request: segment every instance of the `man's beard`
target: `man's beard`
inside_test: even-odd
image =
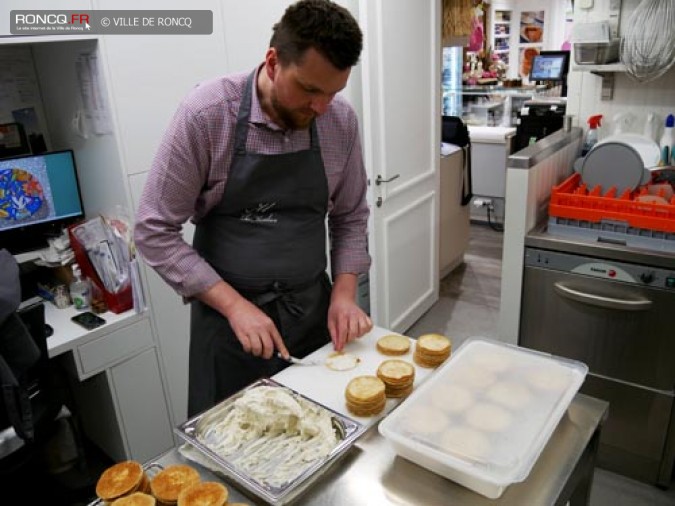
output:
[[[316,113],[306,114],[288,109],[280,104],[275,92],[273,92],[271,98],[271,103],[273,108],[279,119],[283,124],[282,126],[288,129],[297,130],[307,129],[310,125],[313,119],[317,116]]]

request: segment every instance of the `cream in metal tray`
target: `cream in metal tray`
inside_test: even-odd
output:
[[[313,479],[348,448],[366,430],[362,425],[331,410],[272,380],[266,379],[257,382],[230,398],[182,425],[177,430],[178,434],[195,448],[215,462],[220,470],[246,489],[272,504],[282,504],[296,496],[309,485]]]

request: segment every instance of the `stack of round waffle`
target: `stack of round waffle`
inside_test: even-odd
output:
[[[445,361],[450,356],[451,350],[451,341],[445,336],[434,333],[422,335],[417,339],[413,356],[415,363],[423,367],[430,368],[435,368]]]
[[[376,376],[370,375],[364,375],[353,378],[348,384],[345,391],[346,404],[347,408],[353,415],[363,417],[377,415],[384,409],[386,401],[385,388],[385,384],[381,379]]]
[[[140,463],[132,460],[127,460],[116,464],[108,468],[102,473],[97,482],[95,489],[96,494],[104,503],[110,503],[117,499],[131,494],[135,492],[147,492],[149,489],[149,481],[144,469]]]
[[[412,392],[415,375],[415,369],[413,365],[406,361],[398,359],[390,359],[382,362],[377,369],[377,376],[385,383],[385,396],[391,398],[400,398],[408,396]]]
[[[380,338],[376,343],[376,347],[379,352],[386,355],[404,355],[409,351],[410,345],[410,340],[408,337],[400,335],[393,334],[391,335],[386,335]]]

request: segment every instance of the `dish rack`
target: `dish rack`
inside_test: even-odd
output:
[[[566,235],[582,236],[595,240],[620,243],[630,246],[669,251],[675,251],[675,197],[671,197],[667,204],[644,202],[636,199],[642,195],[649,194],[649,185],[645,185],[634,191],[625,190],[620,194],[614,186],[604,191],[601,187],[589,188],[581,181],[581,174],[575,173],[560,184],[553,187],[549,204],[549,231]]]

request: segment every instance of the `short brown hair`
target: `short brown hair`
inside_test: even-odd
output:
[[[339,70],[344,70],[353,66],[358,62],[362,47],[362,33],[356,21],[347,9],[329,0],[300,0],[287,8],[280,21],[274,25],[269,47],[275,47],[281,64],[299,63],[307,49],[312,48],[324,56]]]

